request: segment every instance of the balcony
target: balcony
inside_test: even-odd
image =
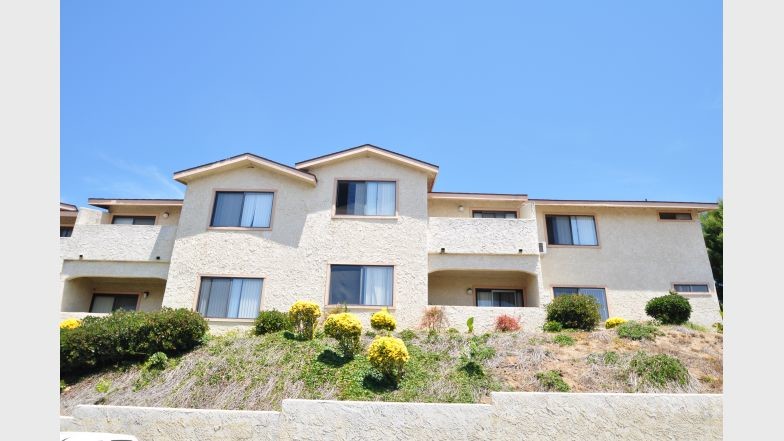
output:
[[[539,254],[536,219],[502,219],[468,218],[430,217],[428,232],[428,254],[440,254],[442,247],[446,254],[517,255],[534,255]]]
[[[61,241],[61,255],[64,260],[142,262],[147,261],[159,262],[168,262],[171,258],[177,227],[156,225],[152,226],[100,224],[82,224],[76,226],[71,237]]]

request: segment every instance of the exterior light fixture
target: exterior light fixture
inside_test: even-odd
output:
[[[458,207],[458,211],[462,212],[463,210],[464,212],[464,207],[463,205],[459,205]]]
[[[167,218],[169,217],[169,213],[168,212],[164,212],[162,215],[163,218]]]
[[[467,288],[466,290],[466,294],[470,296],[471,294],[472,296],[473,292],[472,288]]]
[[[143,297],[146,298],[149,296],[149,291],[145,291],[143,294]]]

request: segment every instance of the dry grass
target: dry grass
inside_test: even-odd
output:
[[[492,348],[494,355],[480,362],[484,375],[469,372],[464,368],[471,335],[444,332],[428,337],[427,333],[417,332],[417,338],[406,342],[412,357],[403,380],[397,390],[381,383],[362,354],[350,361],[333,354],[335,343],[327,337],[305,342],[287,339],[281,333],[259,337],[236,333],[213,338],[205,345],[173,361],[171,366],[161,372],[145,372],[137,365],[109,370],[84,377],[61,393],[61,413],[67,416],[76,404],[94,404],[264,410],[279,410],[283,398],[374,400],[436,402],[487,402],[491,390],[516,391],[544,391],[535,376],[538,371],[559,370],[573,392],[668,392],[721,393],[723,384],[722,349],[723,336],[714,332],[702,332],[679,326],[665,326],[655,341],[634,341],[617,338],[615,330],[568,333],[576,342],[570,346],[561,346],[553,342],[553,335],[539,332],[494,333],[488,336],[486,344],[479,337],[474,340],[479,346]],[[635,375],[628,372],[628,361],[639,350],[652,354],[662,353],[679,358],[688,369],[690,378],[685,386],[672,383],[660,388],[641,386]],[[109,393],[96,392],[98,381],[111,382]],[[371,339],[364,336],[361,344],[366,348]]]

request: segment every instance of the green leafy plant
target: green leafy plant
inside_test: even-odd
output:
[[[616,327],[617,333],[619,337],[632,340],[641,340],[645,339],[650,340],[655,340],[656,335],[660,334],[658,327],[652,324],[641,323],[634,321],[628,321]]]
[[[80,326],[60,333],[60,370],[62,375],[80,375],[107,366],[125,362],[132,362],[144,360],[157,351],[172,355],[188,351],[201,344],[208,327],[206,320],[197,312],[184,309],[164,309],[154,312],[117,311],[106,317],[86,317]]]
[[[66,388],[67,387],[65,381],[62,379],[60,379],[60,392],[62,393]]]
[[[561,332],[563,330],[563,326],[559,322],[555,321],[546,321],[543,326],[543,331],[553,333]]]
[[[102,380],[99,380],[95,387],[96,391],[104,394],[108,393],[111,387],[111,383],[110,381],[105,379],[100,379]]]
[[[472,316],[467,319],[466,324],[468,329],[468,333],[470,334],[473,333],[474,327],[474,317]]]
[[[671,382],[684,385],[688,382],[688,372],[686,368],[680,360],[674,357],[664,354],[649,355],[642,351],[638,351],[631,360],[629,366],[630,371],[636,374],[640,379],[643,384],[647,384],[655,386],[663,386]]]
[[[564,334],[557,334],[553,339],[554,342],[560,346],[571,346],[575,344],[575,340],[571,336]]]
[[[723,323],[721,322],[717,322],[713,324],[713,326],[717,333],[719,333],[723,334]]]
[[[570,386],[564,381],[562,373],[557,370],[550,370],[536,373],[535,376],[545,390],[549,391],[566,392],[570,392]]]
[[[650,316],[664,324],[682,324],[688,321],[692,310],[690,303],[686,298],[672,291],[668,295],[657,297],[650,300],[646,305],[645,310],[646,314]]]
[[[155,354],[151,355],[143,365],[141,369],[148,370],[164,370],[168,365],[169,360],[167,355],[162,352],[156,352]]]
[[[589,331],[594,329],[598,324],[600,320],[599,305],[593,297],[579,294],[572,294],[555,297],[553,301],[546,306],[547,314],[547,321],[555,321],[561,323],[564,328],[571,329],[577,329]]]
[[[708,330],[709,329],[703,326],[689,321],[689,322],[684,323],[683,326],[689,329],[700,332],[707,332]]]
[[[418,338],[416,332],[410,329],[406,329],[399,332],[399,336],[402,340],[406,340],[408,341],[413,340]]]
[[[587,361],[590,364],[596,364],[601,363],[605,365],[613,365],[619,363],[620,357],[617,352],[612,351],[608,351],[603,353],[593,353],[588,356]]]
[[[259,335],[282,331],[292,331],[292,326],[288,314],[277,310],[269,310],[267,311],[261,311],[257,317],[254,324],[254,334]]]
[[[484,376],[484,371],[482,366],[483,362],[491,358],[495,355],[495,350],[486,344],[486,338],[480,337],[472,337],[468,342],[461,356],[461,369],[470,375],[475,376]]]

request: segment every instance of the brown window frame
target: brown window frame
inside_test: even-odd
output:
[[[518,212],[514,210],[489,210],[477,209],[471,211],[471,217],[474,218],[478,218],[474,216],[475,213],[501,213],[508,214],[510,213],[514,215],[514,219],[518,219]],[[506,219],[506,217],[502,218],[494,218],[497,219]],[[477,217],[482,219],[486,219],[483,217]]]
[[[98,296],[121,297],[121,296],[128,297],[136,297],[136,305],[133,311],[138,311],[139,309],[140,298],[140,294],[136,293],[123,293],[101,292],[93,293],[88,311],[88,312],[92,313],[92,310],[94,305],[95,297]],[[112,313],[116,310],[112,309]]]
[[[668,211],[666,212],[659,212],[658,215],[659,220],[666,221],[690,221],[695,220],[691,212],[676,212]],[[677,216],[680,215],[688,215],[688,219],[679,219]],[[667,218],[661,217],[664,215],[672,215],[672,218]]]
[[[152,225],[156,224],[157,217],[148,215],[113,215],[111,225],[123,225],[146,226],[152,226],[148,224],[143,224],[139,225],[135,224],[136,219],[152,219],[153,223]],[[134,223],[130,224],[119,224],[114,221],[119,218],[132,218]]]

